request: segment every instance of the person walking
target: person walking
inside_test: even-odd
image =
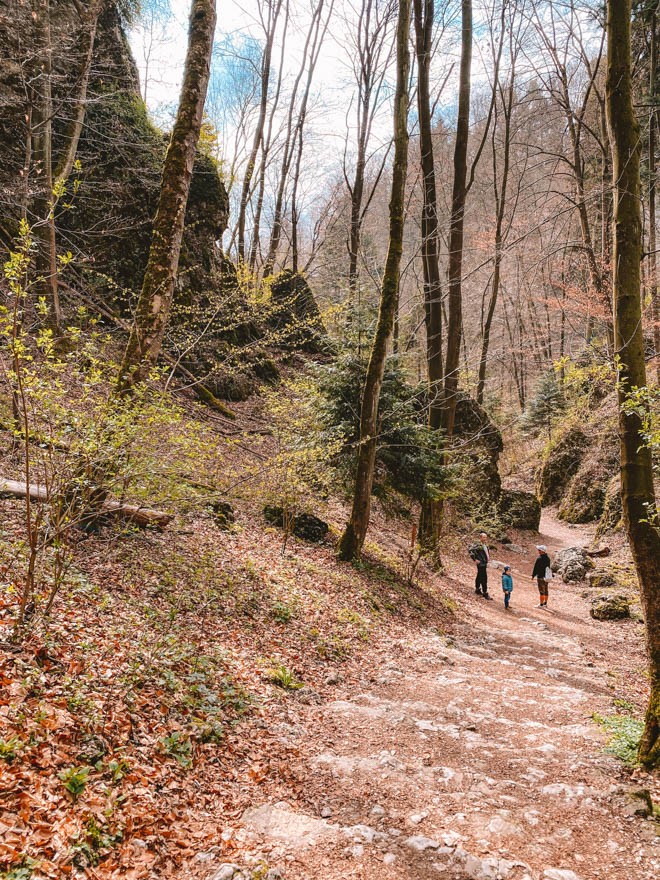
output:
[[[488,576],[487,567],[490,560],[486,533],[482,532],[480,535],[480,541],[471,548],[470,553],[473,559],[476,563],[477,569],[475,581],[475,593],[489,600],[493,598],[488,594]]]
[[[538,556],[535,562],[531,578],[537,580],[540,598],[539,607],[546,608],[548,601],[548,585],[549,581],[552,577],[551,562],[545,545],[537,545]]]
[[[513,588],[513,581],[510,566],[505,566],[502,575],[502,587],[504,595],[504,603],[505,609],[509,609],[511,595]]]

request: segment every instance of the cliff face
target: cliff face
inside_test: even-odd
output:
[[[95,42],[84,127],[78,149],[79,167],[70,186],[56,217],[61,248],[74,254],[73,272],[77,281],[83,280],[86,290],[121,312],[126,312],[140,287],[148,253],[167,139],[151,122],[141,97],[138,73],[115,4],[109,4],[99,22]],[[40,52],[26,50],[36,45],[32,29],[29,3],[10,0],[0,14],[0,56],[8,60],[0,69],[0,205],[4,219],[0,234],[7,244],[14,233],[24,203],[30,220],[30,188],[35,174],[23,174],[30,142],[30,86],[39,82]],[[228,196],[212,159],[201,154],[196,160],[186,218],[187,224],[178,283],[179,295],[192,301],[214,284],[214,277],[221,255],[217,244],[228,223]],[[55,162],[64,145],[64,136],[81,67],[81,24],[73,2],[52,3],[51,24],[53,106],[56,110],[53,128],[53,150]]]

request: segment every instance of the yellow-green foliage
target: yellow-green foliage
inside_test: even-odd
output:
[[[261,492],[289,512],[299,510],[307,504],[318,505],[318,497],[325,497],[331,492],[335,479],[332,462],[341,445],[340,439],[329,441],[323,433],[323,427],[319,419],[318,394],[315,383],[308,377],[302,376],[284,383],[276,390],[268,389],[263,392],[267,417],[270,424],[275,442],[275,449],[266,470],[254,470],[254,477]]]

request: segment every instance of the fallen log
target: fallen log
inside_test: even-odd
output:
[[[146,507],[110,500],[104,500],[101,505],[101,514],[115,516],[122,519],[126,519],[143,528],[150,527],[165,528],[173,518],[172,514]],[[49,498],[49,492],[46,486],[34,484],[28,485],[23,482],[0,478],[0,497],[11,497],[24,498],[29,494],[31,500],[37,502],[47,502]]]
[[[585,551],[587,556],[591,558],[597,558],[606,557],[610,555],[610,548],[607,546],[591,551],[587,550]]]

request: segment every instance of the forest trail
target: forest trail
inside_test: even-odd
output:
[[[266,878],[359,878],[451,878],[527,880],[650,880],[660,875],[660,841],[655,824],[633,814],[634,803],[626,792],[649,781],[633,780],[617,759],[604,754],[605,736],[592,719],[593,713],[611,714],[619,676],[643,675],[641,627],[635,620],[614,624],[591,621],[586,602],[573,587],[551,585],[549,612],[538,609],[536,585],[529,578],[535,551],[531,543],[524,554],[493,553],[515,569],[512,611],[504,611],[498,571],[489,573],[493,603],[474,597],[468,564],[446,588],[461,601],[461,621],[452,639],[433,632],[420,632],[416,640],[392,641],[355,689],[338,683],[335,701],[292,711],[288,737],[300,785],[285,802],[254,804],[233,830],[239,864],[262,862]],[[551,551],[590,540],[586,529],[570,528],[545,513],[540,530]],[[232,877],[232,866],[215,864],[207,878]]]

